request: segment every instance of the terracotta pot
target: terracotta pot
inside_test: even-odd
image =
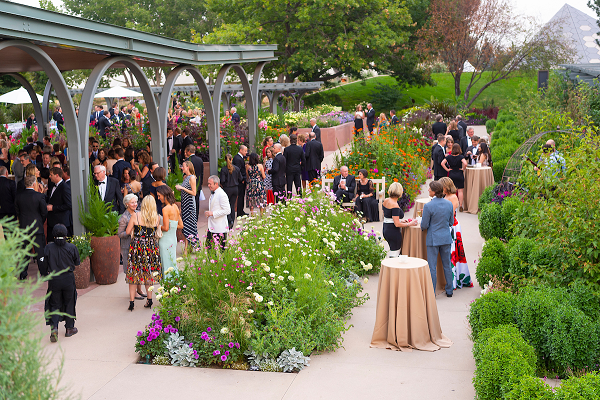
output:
[[[119,274],[120,258],[120,239],[116,234],[115,236],[105,237],[91,237],[91,246],[94,251],[91,257],[91,268],[94,274],[96,282],[100,285],[112,284],[116,282]]]
[[[78,289],[85,289],[89,287],[90,281],[90,259],[89,257],[84,260],[80,262],[80,265],[76,267],[74,272],[76,287]]]
[[[185,238],[185,236],[183,234],[182,229],[177,229],[176,233],[176,237],[178,242],[184,240]],[[177,202],[175,203],[179,210],[179,211],[181,215],[181,202]]]

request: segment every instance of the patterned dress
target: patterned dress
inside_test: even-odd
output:
[[[158,243],[155,235],[156,227],[147,227],[139,225],[134,225],[134,234],[130,244],[127,262],[128,266],[125,279],[127,284],[151,284],[160,280],[162,271]],[[154,271],[159,273],[155,278],[153,275]]]
[[[267,196],[267,203],[270,204],[274,204],[275,202],[274,193],[273,195],[272,177],[267,171],[272,168],[273,160],[274,159],[267,159],[265,162],[265,174],[264,185]]]
[[[265,189],[261,174],[258,168],[258,164],[250,167],[248,171],[248,177],[249,181],[247,191],[247,208],[257,208],[264,207],[267,203],[267,201]]]
[[[181,207],[182,219],[184,226],[182,230],[183,235],[191,242],[197,242],[197,229],[196,206],[194,196],[193,196],[182,190],[181,193]],[[190,181],[191,175],[185,177],[182,186],[190,191],[191,189]]]
[[[473,283],[471,279],[467,261],[463,245],[460,224],[456,218],[456,213],[455,211],[454,224],[452,228],[452,233],[454,240],[451,246],[451,261],[454,278],[454,289],[466,287],[473,287]]]

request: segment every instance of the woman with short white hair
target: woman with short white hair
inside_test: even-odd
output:
[[[389,198],[386,198],[382,206],[384,216],[383,227],[383,234],[384,238],[388,243],[390,249],[389,253],[389,257],[398,257],[401,251],[402,241],[401,227],[416,226],[418,221],[403,220],[404,214],[398,203],[403,194],[403,188],[401,184],[397,182],[393,182],[388,189]]]
[[[126,273],[128,256],[131,239],[131,235],[126,234],[126,229],[130,219],[137,209],[138,201],[137,195],[130,193],[124,197],[123,202],[126,208],[123,214],[120,216],[119,221],[118,235],[120,239],[120,245],[121,257],[123,268],[123,272]],[[134,298],[138,300],[143,300],[146,296],[141,289],[141,285],[138,285],[137,290],[137,296]]]

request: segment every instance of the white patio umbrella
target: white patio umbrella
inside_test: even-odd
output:
[[[133,97],[143,97],[142,93],[134,91],[130,89],[123,87],[113,87],[98,93],[93,97],[98,98],[112,98]]]
[[[22,112],[22,122],[23,120],[23,104],[31,104],[32,102],[28,92],[24,87],[20,87],[20,88],[12,91],[0,96],[0,102],[2,103],[21,104]],[[42,103],[44,97],[36,93],[39,102]]]

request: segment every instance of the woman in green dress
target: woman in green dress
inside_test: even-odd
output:
[[[162,231],[162,236],[159,240],[159,248],[163,271],[163,277],[166,270],[170,267],[177,269],[176,256],[177,241],[176,234],[176,229],[183,229],[183,223],[179,209],[175,204],[175,198],[172,190],[168,185],[163,185],[156,188],[158,200],[162,202],[163,206],[163,222],[161,227]]]

